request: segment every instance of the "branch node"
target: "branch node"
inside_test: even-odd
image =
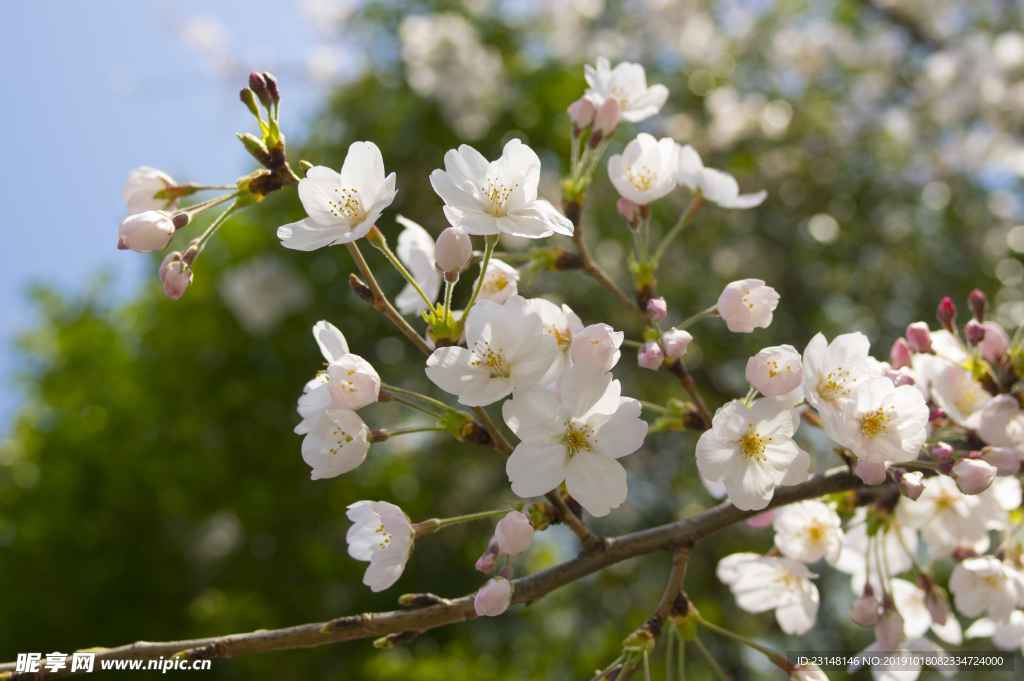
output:
[[[419,635],[419,631],[405,631],[403,632],[391,633],[374,641],[373,646],[378,649],[387,649],[410,642]]]
[[[365,628],[369,623],[371,616],[365,613],[359,615],[337,618],[326,623],[321,629],[321,633],[329,633]]]
[[[369,304],[373,305],[374,301],[374,297],[371,289],[354,273],[349,274],[349,285],[356,294],[356,295]]]
[[[414,594],[405,594],[399,597],[399,603],[404,606],[415,606],[450,605],[451,602],[447,599],[430,593],[418,593]]]

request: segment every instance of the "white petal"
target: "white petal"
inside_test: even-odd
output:
[[[570,458],[565,447],[559,444],[547,447],[537,447],[521,442],[512,453],[506,463],[506,471],[514,493],[523,498],[528,498],[545,494],[555,488],[565,479],[567,466]]]
[[[566,475],[566,487],[569,492],[583,507],[587,512],[596,517],[607,515],[611,509],[616,508],[626,499],[627,493],[626,471],[618,461],[602,453],[584,450],[578,452],[569,459]]]
[[[593,442],[596,449],[614,458],[619,458],[635,452],[643,443],[648,430],[648,424],[640,419],[641,405],[637,400],[623,397],[617,410],[611,416],[597,415],[587,422],[595,428]]]

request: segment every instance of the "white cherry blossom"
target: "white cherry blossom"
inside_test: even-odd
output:
[[[518,139],[512,139],[505,146],[500,160],[489,162],[475,149],[467,145],[460,146],[458,150],[449,150],[444,156],[445,170],[435,169],[430,176],[431,185],[444,201],[444,213],[451,224],[475,235],[491,235],[503,233],[530,238],[543,238],[555,233],[572,236],[573,224],[546,200],[538,199],[537,192],[540,177],[541,163],[536,153]]]
[[[812,628],[816,620],[819,604],[818,590],[811,580],[815,577],[802,562],[787,557],[764,557],[754,553],[737,553],[726,557],[719,562],[716,573],[720,581],[729,586],[740,608],[751,613],[758,613],[773,609],[781,629],[788,635],[803,635]]]
[[[570,357],[573,362],[588,360],[594,361],[605,371],[610,371],[617,363],[621,355],[620,348],[624,339],[624,332],[614,330],[611,326],[601,323],[588,326],[574,335],[570,348]]]
[[[330,408],[316,411],[312,416],[304,418],[293,431],[298,434],[304,434],[301,450],[304,461],[312,467],[311,480],[332,478],[355,469],[364,461],[370,446],[370,430],[357,414],[353,411],[335,408]]]
[[[572,362],[570,351],[573,340],[576,334],[582,332],[584,328],[579,318],[567,304],[559,306],[545,299],[539,298],[528,300],[529,308],[541,321],[543,332],[551,336],[556,340],[558,349],[553,362],[547,373],[539,382],[544,385],[557,381]]]
[[[669,91],[663,84],[647,86],[645,71],[642,65],[629,62],[622,62],[611,68],[609,60],[599,56],[596,61],[596,68],[589,65],[585,65],[585,78],[589,86],[585,94],[596,108],[600,108],[606,98],[615,97],[619,100],[621,108],[621,120],[632,122],[639,122],[657,113],[667,101]]]
[[[767,196],[767,191],[763,190],[750,194],[739,194],[738,184],[732,175],[715,169],[705,167],[698,153],[689,145],[677,146],[677,182],[691,191],[695,195],[699,194],[705,200],[728,209],[748,209],[761,205]]]
[[[377,146],[371,142],[354,142],[350,146],[340,173],[320,165],[308,170],[298,186],[299,197],[309,217],[297,222],[278,227],[277,236],[286,248],[304,251],[311,251],[325,246],[349,243],[366,235],[384,210],[391,204],[397,194],[395,173],[385,176],[383,159]]]
[[[1024,605],[1024,574],[993,556],[980,556],[965,559],[955,567],[949,581],[949,589],[953,596],[956,609],[962,614],[968,617],[977,617],[987,610],[989,617],[997,622],[1006,621],[1014,609]]]
[[[921,671],[920,661],[929,660],[940,662],[950,658],[941,647],[926,638],[905,638],[895,651],[885,650],[876,642],[869,646],[857,656],[857,661],[849,667],[848,672],[852,674],[867,662],[874,659],[884,662],[887,658],[891,661],[891,654],[895,652],[911,659],[906,663],[901,663],[888,666],[884,664],[873,665],[871,669],[874,681],[916,681]],[[944,677],[952,677],[957,671],[956,665],[940,665],[935,667]]]
[[[765,348],[749,359],[746,368],[746,377],[751,386],[767,397],[774,397],[789,393],[799,387],[803,381],[803,373],[801,356],[793,346],[783,345]]]
[[[524,498],[545,494],[565,481],[568,492],[593,516],[604,516],[623,502],[627,495],[626,472],[617,459],[632,453],[642,445],[649,425],[640,419],[641,406],[637,400],[620,396],[621,385],[592,361],[584,360],[573,365],[563,375],[560,400],[547,389],[538,385],[517,387],[502,409],[505,422],[521,441],[507,461],[506,470],[514,493]]]
[[[477,300],[488,300],[499,304],[503,304],[518,293],[517,283],[519,279],[519,274],[517,269],[496,258],[491,258],[484,276],[484,282]],[[474,291],[479,283],[479,277],[473,285]]]
[[[413,278],[430,300],[436,300],[441,287],[441,276],[435,266],[435,241],[422,226],[398,214],[396,221],[404,227],[398,238],[396,253]],[[416,313],[429,308],[427,304],[411,284],[407,283],[403,290],[395,298],[395,304],[399,312],[404,315]]]
[[[697,467],[702,475],[712,481],[721,482],[725,485],[730,501],[738,508],[744,510],[760,510],[767,506],[773,495],[776,486],[797,484],[807,479],[810,460],[809,454],[798,446],[792,438],[801,419],[789,402],[782,398],[764,398],[753,403],[749,408],[741,400],[733,400],[718,410],[713,419],[712,428],[701,435],[696,448]]]
[[[414,532],[408,518],[399,507],[384,501],[364,501],[349,504],[346,515],[355,524],[347,531],[348,552],[354,559],[371,562],[364,575],[363,583],[370,587],[373,592],[379,592],[392,586],[402,574],[413,549]]]
[[[941,625],[934,622],[926,603],[926,592],[909,581],[893,577],[889,584],[894,603],[904,622],[904,631],[906,636],[912,638],[922,637],[930,630],[947,643],[958,645],[963,642],[963,631],[956,617],[947,616],[945,623]]]
[[[1021,408],[1017,398],[1011,395],[998,395],[989,400],[980,411],[977,418],[977,434],[986,444],[999,447],[1018,448],[1024,449],[1024,412]]]
[[[148,211],[174,211],[178,205],[178,198],[155,198],[156,194],[176,185],[174,180],[164,172],[147,166],[142,166],[131,171],[124,187],[123,195],[129,214],[136,214]]]
[[[970,372],[955,364],[945,362],[942,370],[937,373],[931,383],[932,392],[937,404],[944,409],[949,417],[957,424],[967,428],[976,429],[979,424],[982,410],[993,397],[974,378]]]
[[[860,332],[838,335],[830,344],[822,333],[813,336],[803,353],[804,395],[808,403],[819,412],[825,432],[836,442],[844,445],[843,413],[846,401],[865,376],[868,366],[870,343],[866,336]]]
[[[380,377],[369,362],[354,354],[346,354],[327,368],[329,378],[327,387],[333,405],[340,408],[355,411],[377,401],[381,384]]]
[[[445,392],[458,396],[459,403],[469,406],[486,406],[510,394],[515,387],[536,384],[549,370],[558,351],[558,345],[553,337],[543,332],[541,319],[530,310],[528,302],[520,296],[514,296],[503,306],[490,301],[478,301],[471,311],[466,323],[467,348],[455,346],[436,349],[427,360],[426,375]]]
[[[766,286],[764,281],[756,279],[745,279],[733,282],[726,286],[719,298],[716,307],[719,314],[726,323],[730,331],[737,333],[750,333],[756,328],[767,328],[772,321],[774,309],[777,307],[780,296],[772,287]]]
[[[896,509],[896,515],[900,522],[910,527],[920,529],[922,538],[928,544],[929,556],[933,558],[950,555],[959,547],[982,552],[989,547],[989,539],[985,521],[997,518],[1000,509],[994,503],[992,508],[987,508],[983,499],[984,495],[969,496],[960,491],[953,479],[946,476],[937,476],[929,479],[920,497],[915,501],[901,496]]]
[[[833,509],[821,501],[809,500],[779,508],[775,513],[774,524],[775,535],[774,544],[785,556],[810,564],[824,558],[829,565],[835,565],[839,558],[843,547],[843,533],[839,516]]]
[[[863,380],[846,402],[843,415],[844,420],[843,443],[851,449],[859,459],[873,463],[904,462],[915,460],[927,437],[929,410],[920,392],[911,385],[896,387],[889,378],[872,377]]]
[[[976,638],[980,637],[991,638],[993,644],[1000,649],[1009,651],[1020,648],[1024,655],[1024,611],[1014,610],[1005,621],[997,622],[989,618],[982,618],[975,621],[965,632],[966,638]]]
[[[646,205],[672,192],[676,185],[675,171],[676,163],[676,143],[670,138],[656,139],[648,133],[641,133],[628,144],[621,155],[617,154],[611,156],[608,164],[609,178],[620,195],[642,206]]]

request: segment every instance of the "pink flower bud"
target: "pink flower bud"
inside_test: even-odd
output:
[[[616,204],[617,209],[621,217],[628,223],[631,228],[635,229],[639,226],[640,208],[634,201],[624,197],[621,197]]]
[[[866,594],[854,602],[851,609],[851,619],[857,624],[863,627],[870,627],[874,626],[878,623],[880,603],[873,595]]]
[[[334,405],[343,409],[355,411],[377,401],[381,383],[379,375],[369,363],[357,355],[349,353],[339,358],[328,367],[328,388]]]
[[[118,249],[124,250],[128,249],[141,253],[165,249],[176,231],[171,216],[161,211],[147,211],[142,213],[127,217],[119,226],[119,236]]]
[[[477,616],[499,616],[509,608],[512,591],[511,582],[503,577],[497,577],[489,580],[477,593],[474,600],[474,608]]]
[[[616,331],[610,326],[602,323],[597,323],[586,327],[582,332],[575,334],[570,346],[570,356],[574,363],[584,360],[594,361],[606,372],[611,370],[617,363],[621,354],[619,349],[624,339],[624,332]]]
[[[928,326],[925,322],[916,322],[908,326],[906,332],[906,339],[910,349],[917,353],[934,354],[930,333]]]
[[[590,126],[595,117],[596,109],[592,100],[588,96],[583,96],[568,107],[568,111],[570,119],[577,130],[582,130]]]
[[[803,373],[801,356],[793,346],[784,345],[765,348],[747,361],[745,376],[750,385],[767,397],[774,397],[787,394],[801,385],[803,381]]]
[[[925,487],[923,474],[920,472],[908,472],[901,469],[894,469],[895,476],[900,486],[901,494],[915,501],[920,497]]]
[[[500,550],[495,539],[492,538],[487,550],[477,561],[474,568],[486,574],[491,573],[497,565]]]
[[[638,355],[638,363],[640,367],[654,370],[658,370],[664,360],[664,354],[659,344],[655,341],[647,341],[640,349]]]
[[[981,493],[990,487],[998,470],[992,465],[984,461],[976,459],[961,459],[954,464],[951,474],[960,490],[965,494],[972,495]]]
[[[689,344],[693,339],[691,334],[683,330],[678,330],[674,328],[662,335],[661,339],[666,356],[670,358],[679,358],[685,356]]]
[[[886,608],[875,626],[875,633],[879,651],[884,652],[891,652],[896,650],[902,642],[904,637],[904,622],[902,618],[895,609]]]
[[[746,521],[748,526],[759,529],[771,526],[773,524],[775,517],[775,510],[773,509],[754,516],[750,518]]]
[[[737,333],[750,333],[756,328],[767,328],[771,323],[774,309],[778,306],[780,296],[772,287],[766,286],[764,281],[756,279],[745,279],[728,284],[718,299],[716,310],[726,323],[730,331]]]
[[[526,551],[532,543],[534,531],[529,515],[520,511],[513,510],[498,522],[495,532],[495,539],[501,551],[509,555],[517,555]]]
[[[854,473],[863,480],[865,484],[872,485],[877,485],[883,483],[886,479],[886,468],[884,464],[880,463],[874,463],[863,460],[859,460],[854,469]]]
[[[616,129],[620,119],[621,107],[619,99],[614,96],[606,98],[598,110],[594,118],[594,130],[604,138],[607,138],[613,135]]]
[[[907,367],[912,367],[912,351],[906,339],[902,338],[898,338],[893,345],[890,354],[890,364],[896,370]]]
[[[163,282],[163,289],[166,297],[172,300],[180,299],[193,280],[193,273],[188,264],[178,259],[170,261],[165,267],[162,267],[160,275]]]
[[[986,329],[981,323],[974,319],[972,319],[965,325],[965,333],[969,346],[974,347],[984,340]]]
[[[930,452],[933,459],[937,461],[949,461],[952,457],[955,451],[952,446],[944,442],[938,442],[931,446]]]
[[[984,337],[978,344],[978,348],[985,360],[994,365],[999,366],[1006,354],[1010,346],[1010,338],[1002,327],[997,322],[989,321],[982,325],[985,331]]]
[[[888,378],[892,381],[895,387],[899,387],[905,385],[915,385],[916,381],[907,368],[904,368],[897,371],[887,371],[885,375]]]
[[[436,265],[442,272],[458,272],[465,268],[472,258],[473,252],[472,242],[469,235],[463,229],[456,227],[449,227],[440,234],[436,242],[435,251],[435,259]]]
[[[926,597],[925,603],[934,623],[940,627],[946,624],[950,611],[948,599],[941,588],[933,585]]]
[[[647,302],[646,310],[654,322],[659,322],[667,316],[667,304],[664,298],[659,297],[652,299]]]
[[[178,251],[175,251],[166,256],[161,262],[158,273],[162,283],[165,280],[166,272],[169,265],[182,259],[182,253]]]
[[[1004,447],[986,447],[981,450],[981,460],[995,467],[997,471],[997,476],[1007,476],[1016,474],[1020,468],[1020,456],[1015,450]]]
[[[974,289],[969,296],[969,302],[974,318],[980,323],[984,323],[985,312],[988,305],[987,296],[979,289]]]
[[[956,307],[949,297],[945,297],[940,303],[937,310],[937,318],[946,330],[952,333],[955,333],[955,322],[957,314]]]

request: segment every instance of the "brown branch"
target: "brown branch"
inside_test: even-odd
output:
[[[678,358],[673,361],[665,365],[666,369],[678,377],[681,385],[691,398],[703,421],[703,429],[708,429],[711,427],[713,416],[701,396],[693,380],[692,376],[686,368],[681,358]]]
[[[474,593],[454,600],[439,599],[436,604],[407,610],[378,613],[366,613],[321,623],[308,624],[276,630],[264,630],[220,637],[157,643],[141,642],[114,648],[96,650],[97,668],[100,660],[119,659],[151,660],[182,653],[191,659],[236,657],[249,654],[312,647],[344,641],[409,632],[422,632],[433,628],[476,618],[473,603]],[[600,551],[584,552],[561,564],[515,581],[512,603],[532,603],[554,590],[624,560],[658,551],[692,547],[697,542],[763,511],[741,511],[727,502],[681,521],[606,540],[606,546]],[[841,467],[814,476],[799,485],[777,488],[768,509],[828,494],[855,489],[863,483],[845,467]],[[71,675],[67,669],[56,673],[15,673],[15,663],[0,664],[0,679],[7,681],[53,678]]]
[[[670,613],[682,589],[690,554],[691,547],[683,545],[674,552],[672,568],[665,592],[654,615],[662,625]]]
[[[546,496],[558,510],[561,514],[563,523],[573,531],[582,544],[584,552],[590,552],[603,549],[606,545],[606,539],[595,534],[589,528],[568,506],[557,489],[549,492]]]

